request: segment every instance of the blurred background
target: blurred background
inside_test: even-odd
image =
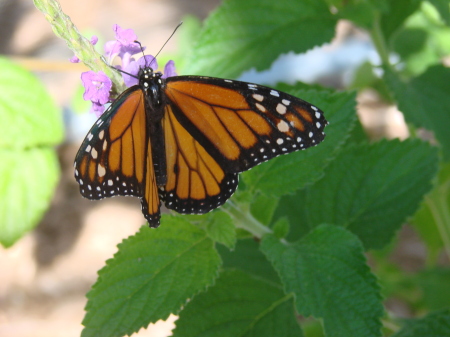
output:
[[[27,235],[9,249],[0,248],[0,336],[79,336],[86,300],[85,295],[97,278],[97,272],[116,251],[116,246],[122,239],[134,234],[144,222],[138,199],[121,197],[92,202],[82,198],[72,172],[73,160],[81,142],[96,118],[90,113],[81,114],[73,112],[74,101],[79,101],[82,94],[80,74],[88,69],[81,64],[73,64],[68,61],[73,55],[63,40],[56,37],[42,14],[34,6],[31,0],[0,0],[0,53],[8,56],[32,72],[43,82],[61,111],[66,129],[66,140],[58,149],[62,175],[49,210],[35,230]],[[113,24],[118,24],[123,28],[132,28],[149,54],[155,54],[186,15],[192,15],[202,20],[219,4],[219,0],[113,0],[79,1],[60,0],[63,10],[85,36],[97,35],[101,39],[96,48],[102,52],[104,42],[114,39]],[[377,55],[366,34],[344,21],[337,26],[335,38],[331,44],[316,48],[303,55],[288,54],[280,56],[270,70],[258,73],[251,69],[242,74],[241,80],[271,85],[281,82],[293,83],[298,80],[340,89],[351,86],[356,69],[365,62],[378,63]],[[394,107],[384,103],[374,90],[362,90],[358,97],[358,113],[363,124],[373,139],[407,137],[408,131],[401,114]],[[406,226],[400,234],[402,240],[392,258],[408,271],[414,271],[424,264],[425,249],[414,232]],[[169,336],[175,319],[175,315],[164,322],[160,322],[140,331],[137,336]],[[408,307],[400,301],[391,300],[386,304],[401,317],[409,317]],[[164,49],[164,53],[175,53],[180,42],[178,32]]]

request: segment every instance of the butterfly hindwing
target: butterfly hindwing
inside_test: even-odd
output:
[[[241,172],[279,155],[303,149],[316,145],[324,139],[324,128],[327,123],[321,111],[316,107],[302,100],[288,94],[266,87],[244,82],[196,76],[180,76],[167,78],[166,93],[177,119],[194,137],[217,161],[227,172]]]
[[[175,210],[180,213],[191,214],[199,214],[208,212],[221,205],[233,194],[237,187],[238,183],[238,173],[227,173],[191,134],[182,126],[174,115],[171,107],[167,105],[163,124],[165,135],[167,174],[167,182],[164,188],[161,192],[161,196],[167,208]]]

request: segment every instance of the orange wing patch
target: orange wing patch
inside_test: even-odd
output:
[[[141,199],[142,210],[145,216],[149,223],[151,227],[156,227],[159,225],[160,217],[160,201],[158,191],[153,163],[150,140],[147,146],[148,152],[146,158],[146,168],[147,166],[145,181],[143,196]]]
[[[238,180],[237,174],[229,173],[225,173],[221,167],[215,160],[203,147],[180,123],[175,116],[169,105],[166,109],[163,125],[165,132],[165,137],[167,168],[167,181],[164,191],[163,196],[166,207],[181,213],[205,213],[223,204],[234,192],[237,186]]]

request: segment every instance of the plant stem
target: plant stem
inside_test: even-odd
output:
[[[253,235],[258,238],[262,238],[266,234],[272,233],[272,230],[262,224],[256,219],[253,217],[249,211],[245,211],[231,200],[228,200],[226,204],[221,208],[232,217],[237,227],[244,229],[249,232]]]
[[[372,31],[371,29],[370,33],[371,37],[377,51],[380,57],[383,67],[391,67],[389,59],[389,53],[383,33],[381,29],[380,23],[381,17],[380,19],[380,14],[377,10],[374,14]]]
[[[52,28],[56,35],[65,40],[68,46],[82,62],[94,71],[103,71],[112,80],[115,85],[115,90],[119,92],[126,90],[120,74],[117,72],[112,70],[102,59],[102,55],[98,53],[88,39],[83,37],[71,20],[62,10],[61,6],[57,0],[33,0],[35,5],[44,15],[47,21],[51,24]]]

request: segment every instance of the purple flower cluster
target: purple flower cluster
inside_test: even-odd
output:
[[[137,37],[132,29],[123,29],[116,23],[113,27],[115,34],[116,40],[107,42],[104,47],[106,57],[109,63],[118,56],[121,60],[121,65],[116,67],[132,75],[137,76],[139,69],[144,67],[149,66],[153,69],[158,69],[157,61],[151,55],[147,55],[135,60],[133,56],[142,52],[140,45],[136,43]],[[83,97],[86,100],[91,100],[92,104],[91,112],[94,112],[98,117],[105,111],[104,104],[111,102],[110,92],[112,85],[112,81],[102,72],[89,71],[82,73],[81,78],[85,91]],[[163,78],[176,76],[175,66],[172,60],[165,65]],[[128,87],[138,84],[138,79],[129,75],[122,73],[125,85]],[[75,63],[79,62],[78,58],[75,55],[70,61]],[[94,46],[98,40],[95,36],[90,40]]]

